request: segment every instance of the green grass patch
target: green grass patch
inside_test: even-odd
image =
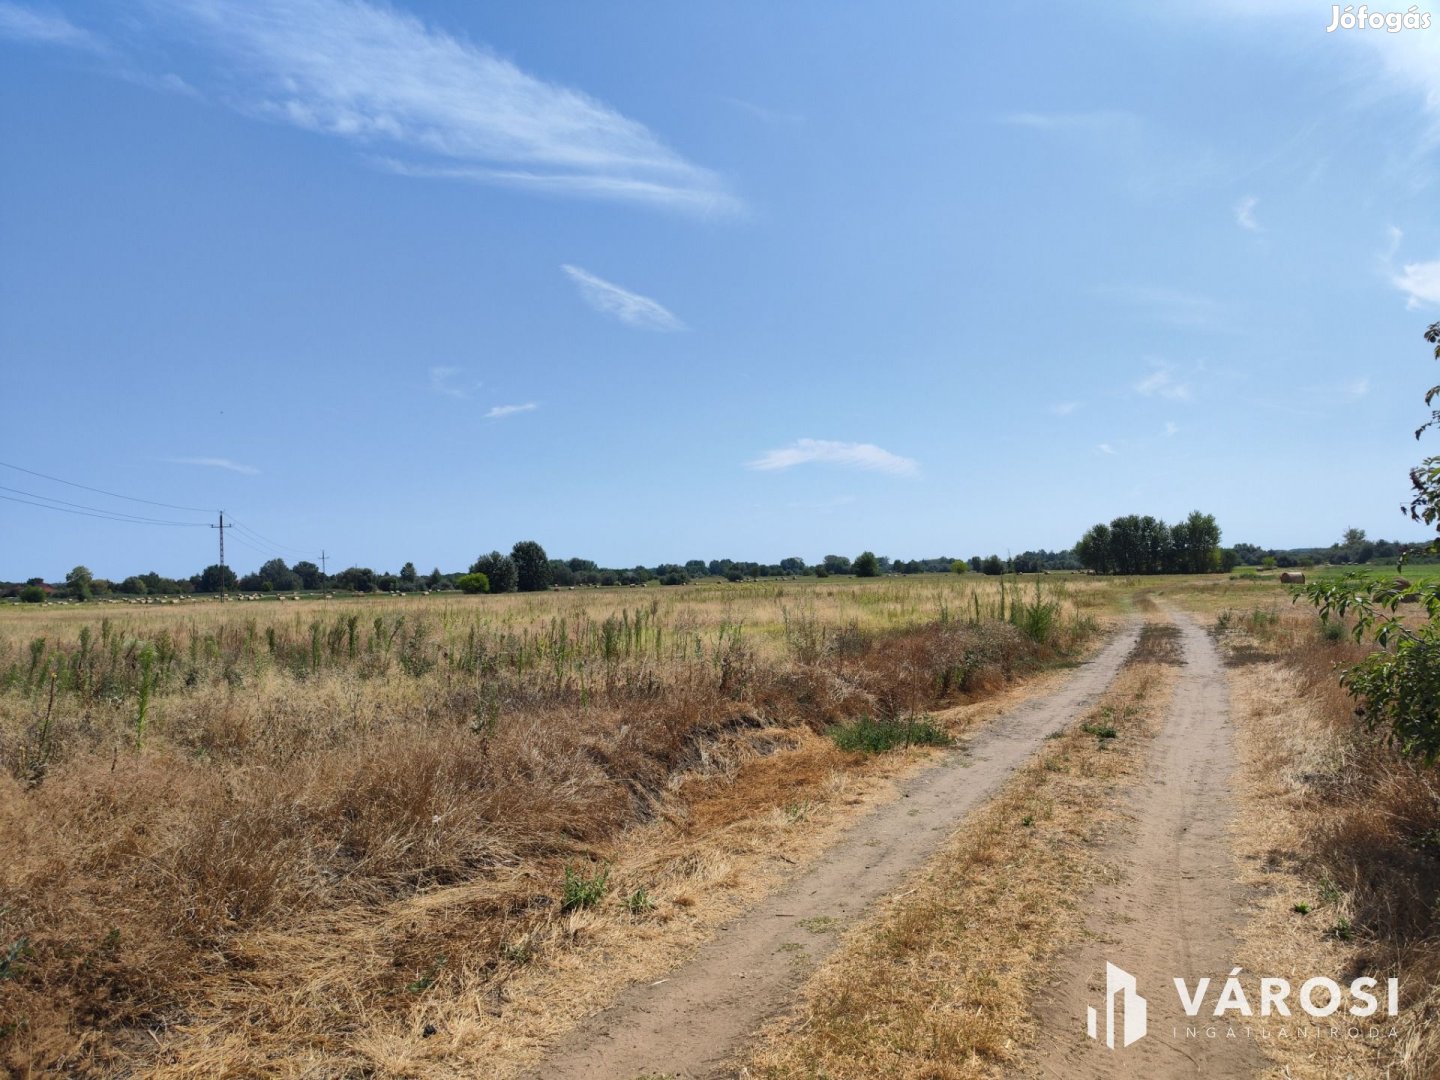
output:
[[[876,754],[914,745],[935,746],[948,746],[953,741],[947,733],[927,717],[886,720],[863,717],[850,723],[831,728],[830,735],[837,747],[843,751]]]

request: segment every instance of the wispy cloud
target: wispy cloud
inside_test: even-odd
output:
[[[1164,433],[1167,437],[1171,437],[1177,434],[1180,429],[1178,425],[1172,421],[1167,421],[1164,426]]]
[[[428,371],[430,390],[442,395],[458,399],[469,398],[471,388],[478,388],[479,382],[471,386],[458,384],[456,380],[463,374],[464,369],[453,366],[431,366]]]
[[[1060,416],[1065,416],[1072,415],[1083,406],[1083,402],[1072,401],[1068,401],[1052,405],[1049,410],[1053,415]]]
[[[1162,362],[1154,362],[1150,372],[1133,385],[1133,389],[1142,396],[1163,398],[1171,400],[1189,400],[1192,395],[1192,385],[1177,376],[1173,365]]]
[[[635,328],[663,332],[686,330],[685,324],[666,308],[652,299],[625,289],[573,265],[565,264],[560,268],[577,286],[584,301],[595,310]]]
[[[488,419],[499,419],[518,414],[533,411],[538,408],[537,403],[532,402],[521,404],[494,405],[484,416]]]
[[[1261,231],[1261,227],[1255,217],[1254,212],[1259,200],[1257,196],[1247,195],[1238,202],[1234,209],[1235,220],[1241,228],[1250,231]]]
[[[899,475],[914,475],[919,471],[918,463],[912,459],[897,455],[872,444],[800,438],[788,446],[766,451],[757,458],[746,463],[746,467],[757,470],[779,470],[812,463],[829,464]]]
[[[1102,442],[1097,445],[1097,450],[1106,455],[1116,455],[1117,451],[1108,443]]]
[[[483,44],[459,37],[385,3],[363,0],[150,0],[131,13],[126,44],[156,60],[167,53],[167,36],[204,51],[203,89],[242,113],[345,140],[397,173],[526,188],[556,195],[634,201],[706,214],[738,212],[743,206],[717,174],[687,160],[642,123],[577,90],[533,76]],[[62,18],[0,0],[0,35],[55,45],[101,49],[101,41]],[[113,74],[137,81],[134,61],[126,60]]]
[[[1346,396],[1352,399],[1358,399],[1367,396],[1370,390],[1370,384],[1369,379],[1365,377],[1361,377],[1350,382],[1344,386],[1343,391]]]
[[[227,458],[209,457],[177,457],[167,459],[170,463],[184,465],[215,468],[246,475],[258,475],[260,470],[252,466],[239,463]]]
[[[1392,284],[1407,296],[1407,308],[1414,309],[1427,305],[1440,305],[1440,259],[1436,261],[1409,263],[1403,265],[1401,272],[1392,277]]]
[[[33,44],[65,47],[100,53],[108,51],[105,43],[93,33],[74,24],[60,14],[37,10],[8,2],[0,2],[0,37]]]

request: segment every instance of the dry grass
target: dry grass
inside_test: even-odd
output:
[[[1221,637],[1232,660],[1233,714],[1236,718],[1244,805],[1236,835],[1257,897],[1257,913],[1245,931],[1245,968],[1300,980],[1321,972],[1345,981],[1368,974],[1378,979],[1401,975],[1401,1016],[1397,1024],[1382,1018],[1381,1030],[1397,1029],[1397,1037],[1377,1040],[1319,1039],[1268,1042],[1263,1046],[1277,1064],[1274,1076],[1296,1079],[1343,1076],[1422,1080],[1440,1071],[1440,990],[1440,941],[1433,922],[1440,888],[1440,785],[1434,770],[1406,763],[1356,721],[1353,700],[1338,686],[1335,667],[1356,661],[1362,653],[1350,640],[1326,641],[1313,614],[1296,613],[1277,618],[1232,612]]]
[[[851,931],[844,945],[811,980],[797,1013],[769,1026],[747,1064],[749,1075],[770,1078],[902,1078],[956,1080],[1004,1075],[1019,1063],[1019,1049],[1030,1039],[1030,1001],[1046,977],[1045,961],[1083,933],[1083,903],[1104,865],[1097,844],[1119,817],[1120,787],[1135,774],[1174,686],[1173,667],[1163,660],[1174,648],[1165,627],[1150,626],[1125,669],[1090,716],[1047,745],[993,801],[968,820],[933,861],[874,916]],[[1116,738],[1098,739],[1083,727],[1101,719],[1115,729]]]
[[[732,592],[719,607],[704,589],[601,614],[593,594],[517,598],[109,609],[105,623],[86,610],[7,612],[0,624],[0,829],[15,855],[0,866],[0,960],[15,951],[0,983],[0,1060],[17,1075],[406,1075],[439,1068],[458,1045],[495,1045],[481,1018],[501,1009],[517,980],[572,955],[604,925],[611,941],[686,919],[714,891],[744,892],[737,867],[766,850],[764,829],[733,845],[734,860],[703,838],[757,827],[764,814],[801,815],[848,798],[846,776],[880,777],[890,767],[841,757],[816,731],[856,714],[895,715],[985,696],[1076,645],[1089,629],[1069,597],[1048,643],[996,619],[999,591],[960,593],[958,584],[889,581],[810,594],[790,585]],[[597,874],[609,863],[611,892],[602,907],[561,912],[564,870]],[[656,903],[615,921],[619,901],[640,888]],[[981,619],[934,603],[934,592],[973,599]],[[754,630],[779,608],[779,623]]]

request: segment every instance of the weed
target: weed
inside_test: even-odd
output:
[[[1097,737],[1101,742],[1118,738],[1118,731],[1112,724],[1106,723],[1101,724],[1091,723],[1082,724],[1081,730]]]
[[[939,746],[951,745],[952,740],[946,732],[927,718],[908,718],[904,720],[879,720],[863,716],[854,722],[832,728],[830,735],[836,746],[843,751],[876,754],[914,745]]]
[[[406,990],[411,993],[421,993],[428,990],[434,986],[441,970],[446,963],[447,958],[442,955],[434,961],[420,977],[407,985]]]
[[[625,905],[630,914],[639,915],[651,910],[656,906],[644,888],[638,888],[624,899]]]
[[[1294,904],[1292,910],[1297,913],[1303,915],[1308,915],[1312,909],[1310,904],[1302,901]]]
[[[1319,890],[1321,901],[1327,905],[1336,905],[1342,897],[1341,889],[1329,878],[1322,878],[1319,884]]]
[[[15,978],[24,971],[23,960],[33,954],[29,946],[29,941],[27,937],[21,937],[11,944],[0,959],[0,980],[10,980]]]
[[[594,906],[600,902],[607,893],[608,885],[609,867],[604,867],[590,876],[567,865],[564,872],[562,911],[565,912]]]
[[[1338,919],[1329,932],[1331,936],[1341,941],[1350,941],[1353,936],[1353,929],[1351,921],[1346,917],[1343,916]]]
[[[839,919],[827,916],[817,916],[798,921],[798,925],[804,929],[814,934],[825,934],[833,932],[839,927]]]
[[[1022,827],[1031,828],[1035,825],[1035,819],[1033,815],[1026,814],[1021,820]]]

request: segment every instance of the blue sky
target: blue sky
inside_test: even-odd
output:
[[[718,556],[767,561],[871,550],[897,557],[1068,547],[1090,523],[1133,511],[1175,519],[1197,507],[1216,514],[1227,540],[1284,546],[1332,542],[1346,526],[1412,537],[1398,513],[1434,367],[1420,333],[1440,315],[1440,29],[1328,32],[1330,4],[1085,5],[535,3],[181,0],[46,5],[0,1],[0,354],[6,394],[0,460],[89,486],[180,506],[223,508],[265,538],[226,552],[243,572],[267,557],[329,552],[332,565],[455,567],[523,538],[612,566]],[[100,575],[191,574],[215,559],[211,530],[102,520],[0,501],[0,578],[57,577],[82,561]],[[206,515],[128,503],[3,468],[0,492],[193,523]]]

